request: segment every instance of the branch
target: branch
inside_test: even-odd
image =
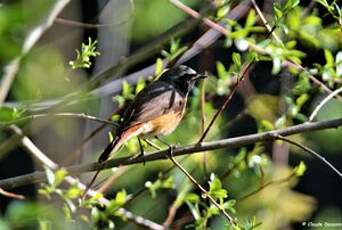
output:
[[[262,12],[258,6],[255,0],[251,0],[254,8],[255,8],[256,11],[263,23],[266,28],[272,36],[279,44],[283,45],[283,43],[281,39],[275,34],[277,33],[274,33],[274,28],[273,30],[271,26],[270,26],[268,22],[264,16]]]
[[[73,20],[62,18],[57,17],[54,21],[56,23],[57,23],[68,26],[84,28],[90,29],[94,29],[108,27],[118,26],[129,22],[130,20],[131,19],[126,19],[118,22],[106,24],[87,23],[75,21]],[[133,17],[133,15],[128,15],[131,17]]]
[[[216,201],[201,185],[201,184],[196,181],[191,175],[191,174],[186,171],[186,169],[181,166],[173,157],[174,156],[170,156],[170,160],[185,174],[194,185],[200,189],[204,196],[209,198],[210,202],[214,204],[223,214],[227,219],[232,226],[236,226],[237,223],[235,222],[234,218],[230,216],[222,206],[216,202]]]
[[[294,141],[288,138],[283,137],[282,135],[276,134],[275,135],[276,139],[281,140],[282,140],[298,147],[304,150],[320,160],[330,168],[338,175],[342,178],[342,173],[336,168],[327,160],[322,156],[321,155],[310,148],[304,145]]]
[[[23,117],[12,121],[6,122],[0,122],[0,128],[14,124],[16,124],[27,121],[41,118],[50,117],[69,117],[76,118],[85,119],[97,122],[104,124],[110,125],[116,127],[118,127],[118,124],[109,120],[99,118],[82,113],[69,113],[65,112],[67,113],[63,113],[49,114],[50,113],[44,114],[36,114]]]
[[[264,189],[269,186],[276,184],[278,184],[290,181],[296,175],[294,172],[289,175],[283,178],[275,180],[272,180],[262,185],[257,189],[235,200],[240,201],[248,198],[256,194]]]
[[[227,36],[229,35],[229,31],[227,30],[222,26],[218,24],[206,17],[202,17],[198,12],[187,6],[180,1],[178,0],[169,0],[169,2],[187,14],[193,17],[193,18],[200,19],[208,26],[223,34]]]
[[[218,111],[215,113],[208,126],[203,133],[201,137],[198,142],[199,143],[200,143],[204,140],[211,128],[214,123],[218,117],[225,109],[228,105],[232,98],[238,88],[239,84],[245,77],[250,69],[253,65],[254,64],[254,60],[252,61],[251,61],[241,70],[241,74],[238,74],[242,77],[237,76],[237,81],[234,86],[230,94],[227,95],[224,101],[224,102]]]
[[[342,87],[338,88],[340,89],[337,89],[330,94],[322,100],[319,104],[311,114],[308,121],[311,122],[312,122],[317,115],[320,109],[329,101],[334,97],[340,93],[342,92]]]
[[[25,39],[20,56],[11,61],[8,65],[5,66],[4,71],[4,75],[0,84],[0,106],[6,98],[19,67],[22,57],[26,55],[32,48],[48,28],[52,26],[53,22],[57,16],[71,0],[60,0],[55,3],[47,17],[41,24],[32,29]]]
[[[14,199],[23,200],[25,199],[25,195],[24,197],[23,195],[10,192],[3,190],[5,189],[0,188],[0,195]]]
[[[17,134],[22,136],[21,142],[24,148],[44,165],[53,170],[59,169],[59,166],[45,155],[28,137],[24,136],[22,131],[18,127],[12,126],[13,130]],[[158,230],[164,230],[163,226],[142,217],[138,216],[127,210],[123,208],[118,208],[118,212],[127,219],[138,225],[149,229]],[[79,182],[79,180],[71,176],[66,176],[64,179],[68,184],[72,185],[76,185],[83,190],[87,187],[85,185]],[[98,199],[100,203],[106,206],[110,205],[110,201],[103,197]],[[97,194],[94,190],[88,189],[86,194],[92,197],[97,196]]]
[[[173,151],[173,156],[189,155],[195,153],[226,148],[237,148],[248,144],[265,141],[271,141],[276,139],[276,135],[287,136],[302,133],[326,129],[342,127],[342,118],[330,120],[310,123],[305,123],[301,124],[278,130],[248,135],[232,138],[200,143],[176,148]],[[167,149],[162,151],[156,151],[150,154],[139,157],[123,157],[110,160],[104,164],[94,163],[85,164],[68,167],[65,168],[71,175],[85,172],[94,171],[100,169],[107,169],[109,168],[146,162],[164,159],[168,159],[169,152]],[[7,179],[0,180],[0,187],[7,189],[10,189],[28,184],[46,181],[46,177],[44,172],[36,172]]]

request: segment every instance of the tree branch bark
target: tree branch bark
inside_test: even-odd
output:
[[[189,155],[195,153],[212,150],[227,148],[237,148],[248,144],[265,141],[274,141],[279,135],[284,136],[288,136],[296,134],[332,128],[337,128],[342,126],[342,118],[325,121],[301,124],[278,130],[248,135],[232,138],[194,144],[186,146],[178,147],[173,150],[173,156]],[[100,169],[107,169],[124,165],[128,165],[163,159],[168,159],[169,150],[167,149],[162,151],[156,151],[141,157],[123,157],[110,160],[104,165],[97,163],[91,163],[72,166],[66,168],[70,175],[93,171]],[[33,173],[6,179],[0,181],[0,187],[4,189],[10,189],[29,184],[46,181],[46,177],[45,172],[33,172]]]

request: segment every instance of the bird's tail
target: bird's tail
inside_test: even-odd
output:
[[[109,158],[110,154],[113,150],[114,149],[118,149],[116,148],[121,147],[117,145],[120,143],[122,139],[121,136],[123,135],[116,135],[114,139],[113,139],[109,145],[107,145],[107,146],[101,154],[98,160],[99,163],[103,163],[104,162]]]
[[[82,198],[83,199],[86,195],[88,191],[91,187],[95,181],[100,172],[103,168],[103,163],[109,158],[110,154],[114,149],[118,149],[121,145],[122,139],[122,135],[116,135],[114,139],[111,142],[104,150],[101,154],[98,160],[98,162],[102,164],[101,166],[96,172],[92,179],[87,185],[83,193]]]
[[[140,125],[138,125],[131,127],[131,128],[121,132],[118,132],[114,139],[113,140],[104,150],[101,154],[98,160],[98,162],[102,164],[101,166],[96,172],[94,176],[90,182],[86,187],[85,189],[82,197],[84,198],[89,189],[93,184],[98,175],[103,168],[104,166],[104,162],[108,160],[109,157],[111,152],[116,152],[122,145],[124,143],[128,140],[134,136],[138,135],[142,132],[142,128],[144,128]]]

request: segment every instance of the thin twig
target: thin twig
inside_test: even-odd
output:
[[[189,155],[195,153],[226,148],[237,148],[249,144],[259,142],[276,140],[276,135],[287,136],[302,133],[326,129],[335,128],[342,126],[342,118],[331,120],[301,124],[289,127],[283,129],[260,133],[253,134],[232,138],[200,143],[186,146],[178,147],[173,150],[173,156]],[[66,168],[70,175],[75,174],[92,171],[95,171],[103,167],[103,169],[146,162],[164,159],[168,159],[169,152],[167,149],[162,151],[156,151],[140,157],[125,157],[109,160],[103,165],[97,162],[72,166]],[[7,189],[11,189],[17,187],[28,184],[46,181],[45,172],[36,172],[24,175],[1,180],[0,181],[0,187]]]
[[[168,211],[168,214],[163,224],[164,227],[167,228],[171,225],[176,215],[177,209],[178,211],[179,205],[177,199],[175,200],[174,201],[170,207]]]
[[[180,1],[178,0],[169,0],[169,2],[181,10],[194,18],[199,19],[200,19],[208,26],[227,36],[230,34],[228,30],[227,30],[222,26],[218,24],[206,17],[202,17],[198,12],[187,6]]]
[[[285,141],[286,142],[296,146],[304,150],[320,160],[321,161],[331,169],[339,176],[342,178],[342,174],[335,166],[322,156],[321,155],[310,148],[300,143],[294,141],[279,134],[275,134],[276,139]]]
[[[258,187],[259,188],[243,196],[236,199],[237,201],[241,201],[246,199],[258,193],[267,187],[272,186],[270,185],[278,184],[282,183],[287,182],[291,179],[297,175],[294,172],[290,174],[290,175],[280,179],[274,180],[272,180]]]
[[[255,0],[251,0],[254,7],[256,11],[263,23],[266,28],[271,34],[274,39],[280,44],[283,45],[283,44],[282,40],[278,37],[272,28],[269,24],[265,17],[264,16],[262,12],[257,4]]]
[[[65,112],[67,113],[60,113],[52,114],[54,113],[40,114],[36,114],[23,117],[12,121],[6,122],[0,122],[0,128],[6,126],[13,125],[11,124],[16,124],[27,121],[41,118],[52,117],[67,117],[76,118],[85,119],[101,123],[109,125],[116,127],[118,126],[118,124],[112,121],[85,114],[86,113],[71,113]]]
[[[309,118],[308,122],[312,122],[317,115],[321,108],[329,101],[337,95],[342,92],[342,87],[341,87],[337,89],[330,94],[322,100],[311,114]]]
[[[61,18],[57,17],[54,21],[56,23],[62,24],[68,26],[78,27],[90,29],[94,29],[108,27],[118,26],[129,22],[130,19],[126,19],[119,22],[107,24],[103,24],[89,23],[80,22],[68,19]]]
[[[25,198],[25,196],[24,195],[18,194],[11,192],[5,191],[4,189],[0,188],[0,195],[4,195],[3,196],[11,198],[20,200],[24,200]]]
[[[197,180],[193,178],[190,173],[187,172],[185,168],[180,165],[174,158],[173,156],[169,156],[170,160],[185,174],[194,185],[198,187],[205,196],[206,197],[208,197],[211,203],[219,209],[227,219],[229,223],[233,226],[236,226],[237,224],[233,217],[228,214],[224,208],[223,206],[216,202],[216,201],[201,185],[201,184],[196,181]]]
[[[98,189],[96,191],[100,193],[105,193],[108,189],[112,187],[116,180],[125,173],[128,169],[128,167],[120,167],[116,172],[107,179],[106,180],[104,184]]]
[[[226,108],[234,95],[235,95],[235,92],[238,88],[239,84],[245,77],[250,69],[253,65],[254,64],[254,60],[252,61],[251,61],[243,68],[242,68],[240,77],[237,78],[237,81],[230,93],[225,97],[224,102],[217,112],[214,115],[209,124],[203,133],[198,142],[199,143],[201,143],[206,137],[211,128],[218,117]]]
[[[40,24],[32,29],[26,37],[23,44],[20,56],[17,57],[8,64],[4,69],[4,75],[0,84],[0,106],[6,98],[19,67],[21,60],[32,48],[48,28],[52,26],[54,20],[58,15],[71,0],[58,0],[51,9],[50,12],[44,21]]]
[[[28,137],[22,136],[22,144],[25,149],[44,165],[53,170],[59,169],[59,166],[45,155]],[[163,226],[142,217],[138,216],[123,208],[118,209],[119,214],[123,216],[127,219],[138,225],[149,229],[158,230],[164,230]],[[65,176],[65,181],[71,185],[76,185],[83,190],[87,187],[85,185],[79,182],[79,180],[71,176]],[[109,200],[103,197],[102,197],[97,200],[101,203],[106,206],[110,204]],[[93,190],[89,189],[86,194],[92,197],[97,196],[98,193]],[[13,126],[13,129],[18,135],[23,135],[22,131],[17,127]]]

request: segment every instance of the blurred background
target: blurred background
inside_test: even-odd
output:
[[[160,73],[160,61],[182,54],[183,47],[190,48],[209,28],[165,0],[97,0],[89,1],[73,0],[68,3],[53,21],[53,25],[44,32],[32,49],[20,58],[20,64],[11,87],[0,108],[0,121],[6,122],[30,115],[67,112],[74,113],[83,113],[106,119],[119,120],[114,113],[138,91]],[[248,145],[241,148],[218,150],[177,158],[181,163],[205,188],[209,189],[208,181],[212,181],[215,174],[228,194],[227,200],[232,200],[228,210],[242,222],[251,222],[255,217],[259,229],[324,229],[320,227],[308,226],[309,222],[321,222],[342,223],[342,193],[341,179],[323,164],[300,149],[281,142],[269,142]],[[307,75],[281,67],[276,71],[275,57],[259,59],[251,69],[227,108],[211,129],[207,141],[245,135],[289,126],[305,122],[322,99],[328,94],[309,80]],[[250,1],[218,1],[181,0],[184,4],[213,19],[233,11],[235,20],[224,21],[232,32],[246,30],[248,18],[253,21],[248,33],[231,38],[225,36],[204,40],[209,46],[183,64],[211,76],[193,90],[185,119],[173,134],[165,138],[169,144],[183,145],[196,142],[203,130],[202,118],[206,127],[215,112],[222,104],[226,95],[230,94],[236,78],[233,77],[234,53],[239,53],[242,61],[248,60],[248,51],[243,46],[244,39],[257,43],[265,40],[267,34],[258,18],[250,12],[253,7]],[[200,198],[200,193],[178,169],[163,173],[173,165],[168,159],[104,171],[95,184],[96,189],[100,188],[108,198],[115,198],[118,192],[124,191],[134,198],[125,206],[128,210],[162,224],[168,216],[169,208],[181,194],[197,194]],[[303,67],[325,71],[314,75],[333,91],[342,86],[341,74],[334,65],[330,68],[326,65],[331,54],[334,62],[342,46],[342,33],[335,17],[318,1],[302,1],[283,15],[275,31],[284,42],[294,42],[294,48],[306,55],[300,56]],[[61,166],[65,166],[95,161],[109,141],[111,128],[107,126],[84,144],[85,139],[102,124],[91,121],[67,117],[47,117],[23,121],[17,124],[46,155]],[[57,2],[52,0],[0,0],[0,62],[2,81],[9,63],[21,55],[23,45],[30,31],[45,20]],[[66,223],[63,202],[54,195],[51,201],[37,191],[42,184],[17,187],[12,192],[25,195],[29,199],[22,201],[0,196],[1,217],[0,229],[30,229],[43,228],[29,217],[43,215],[47,220],[53,219],[52,229],[58,229]],[[44,169],[16,140],[12,140],[13,132],[3,127],[0,131],[0,180]],[[335,129],[296,135],[292,139],[312,148],[334,164],[337,169],[342,169],[342,129]],[[199,224],[194,215],[195,205],[204,213],[208,205],[194,202],[190,199],[180,203],[170,228],[174,229],[193,228]],[[82,43],[88,44],[89,39],[97,41],[96,50],[101,54],[91,58],[91,67],[72,69],[68,62],[76,58],[76,49],[80,50]],[[318,113],[316,120],[320,121],[342,117],[341,100],[332,99]],[[266,0],[256,2],[273,26],[275,20],[273,4],[285,5],[287,1],[274,1]],[[138,140],[132,139],[114,157],[126,156],[139,153]],[[205,224],[212,229],[226,229],[226,223],[222,215],[212,215]],[[70,214],[72,219],[83,228],[89,227],[83,215],[90,216],[89,211],[81,209]],[[140,229],[133,224],[116,217],[114,221],[116,229]],[[307,167],[303,176],[289,176],[302,160]],[[59,103],[81,89],[91,93],[76,94],[77,98],[69,103]],[[88,182],[93,173],[79,175],[81,181]],[[253,192],[267,181],[272,183],[253,195]],[[105,225],[97,223],[98,228],[109,227]],[[67,224],[67,229],[79,228]],[[145,145],[146,152],[154,150]]]

